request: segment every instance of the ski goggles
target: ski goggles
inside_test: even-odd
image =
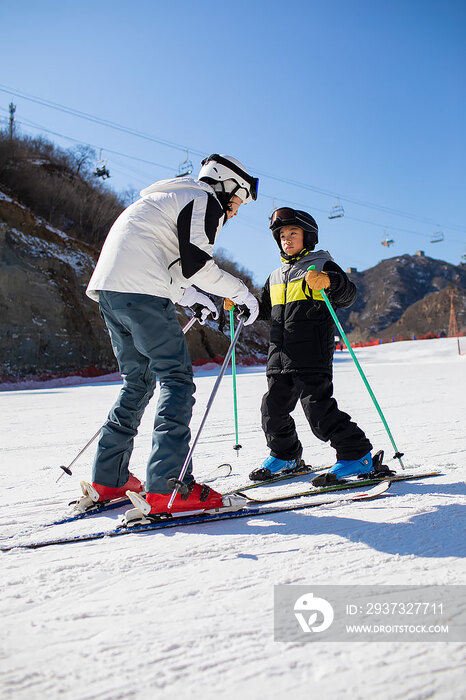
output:
[[[285,207],[281,208],[275,210],[272,214],[270,218],[270,226],[273,226],[274,223],[277,222],[283,225],[287,221],[289,221],[298,218],[297,212],[293,209]]]
[[[283,226],[288,225],[293,225],[302,227],[306,231],[318,232],[317,226],[313,218],[304,212],[286,207],[275,209],[270,218],[269,228],[274,231]]]

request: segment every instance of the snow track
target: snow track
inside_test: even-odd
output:
[[[2,653],[0,680],[2,697],[23,700],[42,698],[73,700],[144,698],[257,698],[419,700],[426,698],[460,699],[464,685],[465,643],[278,643],[273,640],[273,584],[464,584],[466,548],[464,526],[466,459],[466,358],[456,355],[456,339],[399,343],[362,349],[357,352],[410,471],[441,470],[443,477],[393,484],[388,497],[365,504],[334,504],[314,509],[189,527],[35,551],[17,550],[0,555],[2,569],[0,602]],[[67,501],[79,494],[79,479],[89,478],[93,447],[75,464],[73,477],[64,476],[57,485],[58,465],[69,462],[102,423],[118,391],[118,384],[90,383],[86,385],[0,393],[2,422],[0,527],[4,538],[29,536],[40,526],[58,517]],[[241,452],[235,456],[231,377],[224,380],[195,454],[195,475],[200,480],[222,461],[231,461],[234,474],[214,486],[227,491],[242,483],[267,452],[260,427],[260,399],[266,387],[264,371],[256,368],[238,373]],[[339,403],[365,429],[376,447],[393,454],[380,421],[347,353],[335,355],[335,393]],[[295,416],[308,463],[326,465],[333,461],[332,449],[314,439],[299,408]],[[142,478],[149,449],[153,410],[147,408],[133,456],[132,470]],[[193,432],[197,427],[215,379],[214,373],[198,372]],[[104,517],[114,522],[118,511],[60,526],[60,533],[101,531]],[[282,484],[279,488],[295,490],[296,484]]]

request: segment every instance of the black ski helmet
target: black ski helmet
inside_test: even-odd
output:
[[[301,227],[304,232],[303,240],[304,246],[307,250],[313,250],[318,242],[318,226],[314,218],[307,212],[286,207],[282,207],[277,209],[271,214],[269,227],[281,251],[280,236],[280,230],[283,226],[292,225]]]

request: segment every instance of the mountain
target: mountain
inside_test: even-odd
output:
[[[349,277],[358,287],[358,299],[350,309],[340,310],[338,314],[351,342],[367,341],[372,338],[409,337],[424,335],[430,333],[436,335],[448,333],[451,299],[449,292],[453,293],[453,302],[459,331],[466,329],[466,266],[462,264],[458,266],[428,257],[420,251],[416,256],[404,255],[385,260],[363,272],[349,272]]]

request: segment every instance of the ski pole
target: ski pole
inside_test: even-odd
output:
[[[70,463],[68,466],[62,465],[58,467],[64,471],[60,475],[56,481],[56,483],[60,480],[65,473],[71,476],[72,474],[71,468],[78,459],[88,448],[96,439],[100,434],[102,428],[100,428],[87,443]],[[201,313],[202,305],[196,305],[197,309],[196,308],[195,313],[185,326],[182,329],[183,334],[186,334],[196,321],[201,318]]]
[[[100,428],[87,443],[70,463],[68,466],[60,465],[60,467],[63,471],[58,478],[57,482],[61,479],[64,473],[69,474],[67,475],[72,475],[71,467],[78,459],[88,448],[91,445],[101,432],[101,428]]]
[[[343,328],[332,306],[324,289],[319,290],[319,292],[322,296],[327,307],[345,343],[360,375],[378,412],[395,452],[394,458],[398,459],[402,469],[404,470],[405,468],[401,459],[404,453],[399,452],[387,422],[379,404],[375,396],[364,372],[350,344]],[[311,265],[307,270],[315,270],[315,265]]]
[[[233,395],[234,409],[235,431],[236,444],[232,448],[237,451],[237,457],[238,455],[238,451],[243,447],[239,443],[238,415],[237,408],[237,396],[236,373],[235,348],[234,347],[231,355],[232,367]],[[231,305],[229,309],[230,313],[230,333],[231,341],[233,341],[234,335],[234,316],[233,311],[235,306],[230,299],[225,299],[224,308],[227,308]]]
[[[202,419],[196,435],[184,463],[179,475],[167,506],[170,509],[177,494],[183,483],[182,481],[186,473],[192,457],[195,448],[215,397],[230,360],[232,353],[244,324],[245,319],[240,316],[240,320],[236,331],[232,340],[213,388]]]

